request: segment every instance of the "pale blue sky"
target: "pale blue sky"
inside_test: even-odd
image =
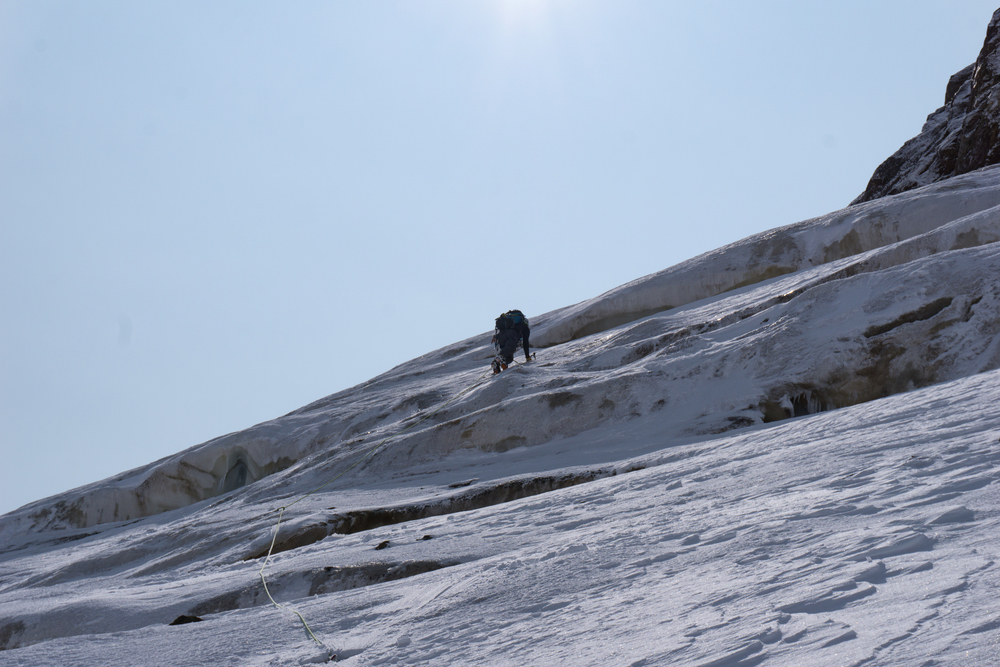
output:
[[[0,444],[3,454],[0,512],[171,454],[216,436],[275,417],[441,346],[490,329],[495,314],[516,306],[531,316],[565,306],[747,235],[835,210],[860,194],[875,167],[918,131],[927,115],[942,104],[948,76],[976,59],[996,1],[712,2],[554,0],[363,2],[0,2]]]

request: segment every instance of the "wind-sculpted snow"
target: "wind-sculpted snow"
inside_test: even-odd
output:
[[[335,534],[278,554],[268,572],[276,599],[303,614],[318,637],[348,664],[579,665],[779,666],[902,665],[995,665],[997,657],[997,561],[1000,370],[837,411],[676,445],[651,421],[636,419],[629,428],[565,439],[561,455],[550,446],[548,455],[567,464],[597,445],[647,448],[649,453],[620,464],[623,472],[559,490],[453,514],[427,516],[351,534]],[[290,610],[271,607],[259,582],[257,561],[242,560],[248,551],[269,540],[269,503],[237,493],[233,501],[168,513],[129,525],[104,526],[71,542],[24,545],[0,560],[0,662],[22,665],[300,665],[327,661]],[[335,505],[340,512],[360,511],[372,502],[423,502],[496,484],[496,475],[529,455],[522,449],[423,472],[402,483],[378,476],[347,489],[311,497],[288,513],[288,530],[293,534]],[[195,614],[205,621],[176,627],[166,625],[178,616]],[[462,477],[471,463],[480,480]]]
[[[516,366],[494,379],[486,372],[491,351],[488,334],[436,351],[357,387],[326,398],[283,417],[200,445],[140,469],[22,508],[0,520],[3,542],[30,532],[90,526],[133,519],[183,507],[242,489],[253,498],[298,491],[305,468],[331,480],[382,443],[381,448],[341,483],[367,475],[403,475],[415,465],[431,465],[445,457],[533,447],[602,427],[616,428],[640,417],[657,421],[666,437],[689,438],[846,406],[1000,367],[1000,299],[994,279],[1000,269],[1000,171],[991,169],[755,237],[630,284],[591,302],[536,318],[537,338],[548,342],[650,306],[654,297],[716,291],[748,281],[747,276],[790,272],[543,349],[533,364]],[[615,460],[611,450],[594,462]]]

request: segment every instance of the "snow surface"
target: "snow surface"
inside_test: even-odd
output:
[[[833,665],[1000,665],[997,553],[1000,370],[1000,169],[989,169],[750,238],[566,309],[532,318],[539,358],[491,377],[489,334],[457,343],[275,420],[210,441],[153,464],[29,505],[0,519],[0,665],[280,665],[325,662],[329,653],[308,635],[293,607],[337,659],[351,664]],[[204,618],[199,624],[166,625],[185,613]]]

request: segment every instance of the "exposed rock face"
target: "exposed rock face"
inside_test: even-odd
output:
[[[855,204],[903,192],[1000,162],[1000,9],[997,9],[989,25],[984,45],[975,63],[953,75],[947,85],[944,105],[929,116],[920,134],[909,141],[876,169],[864,193],[851,203]]]

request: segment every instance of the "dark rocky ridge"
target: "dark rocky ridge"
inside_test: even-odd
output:
[[[860,203],[903,192],[1000,162],[1000,8],[990,21],[983,47],[976,62],[953,75],[947,85],[944,105],[929,116],[919,135],[908,141],[876,169],[865,191],[851,203]]]

